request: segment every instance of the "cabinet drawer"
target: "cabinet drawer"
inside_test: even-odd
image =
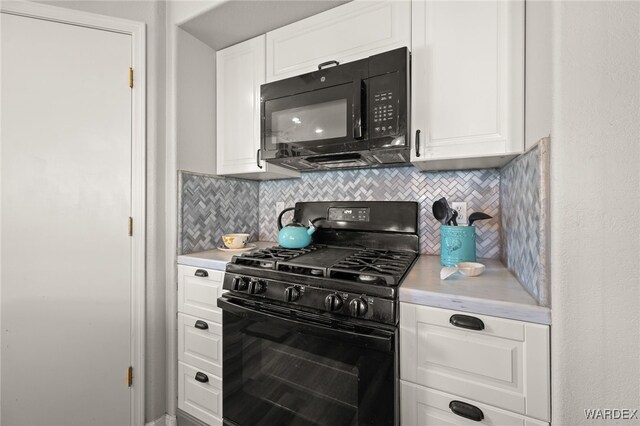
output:
[[[211,372],[217,376],[222,377],[222,326],[214,322],[201,319],[183,314],[178,314],[178,359],[195,367],[203,369]]]
[[[179,362],[178,365],[178,408],[192,415],[198,419],[210,425],[222,425],[222,380],[218,377],[211,373],[203,370],[199,370],[189,365]],[[198,373],[204,374],[208,380],[205,384],[195,379]]]
[[[550,378],[549,327],[517,321],[402,303],[400,309],[401,379],[491,405],[545,421],[549,421]],[[463,319],[481,320],[484,326],[480,331],[455,326],[451,323],[453,315],[463,315]]]
[[[403,381],[401,381],[400,389],[401,411],[401,426],[426,426],[463,425],[483,424],[499,426],[548,426],[548,423],[529,418],[477,402]],[[471,405],[475,408],[475,414],[481,413],[482,421],[471,420],[454,413],[450,407],[452,400]]]
[[[199,318],[221,323],[222,318],[221,310],[217,307],[217,299],[221,295],[224,272],[220,271],[181,265],[178,266],[178,312],[189,314]]]

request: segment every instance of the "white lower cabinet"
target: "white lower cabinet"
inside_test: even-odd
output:
[[[222,282],[225,272],[188,266],[179,265],[178,270],[178,312],[189,314],[199,318],[210,320],[218,323],[222,323],[222,312],[217,306],[217,299],[222,295]]]
[[[178,408],[209,425],[222,425],[222,312],[217,306],[217,299],[221,295],[224,272],[182,265],[178,266]]]
[[[180,338],[178,342],[178,360],[194,366],[209,371],[221,377],[222,371],[222,325],[217,323],[200,319],[183,314],[178,314],[178,334]]]
[[[464,401],[469,400],[489,406],[497,412],[508,411],[517,418],[524,416],[545,422],[550,420],[550,369],[549,326],[443,309],[400,303],[400,367],[402,380],[425,388],[420,398],[414,397],[415,403],[436,391],[444,392]],[[420,408],[422,415],[437,416],[439,412],[427,403],[428,408]],[[418,407],[405,410],[414,418]],[[407,426],[413,423],[403,421]]]
[[[401,380],[400,390],[401,404],[401,425],[406,426],[432,426],[461,425],[484,424],[498,426],[539,426],[548,425],[548,423],[533,419],[471,400],[462,398],[449,394]],[[465,414],[479,416],[480,420],[475,420],[463,417]],[[453,412],[458,409],[459,415]]]
[[[184,411],[202,421],[210,425],[222,425],[222,379],[209,372],[195,368],[179,361],[178,366],[178,408]]]

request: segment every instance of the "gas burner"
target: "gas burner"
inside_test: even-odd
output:
[[[274,265],[274,262],[261,262],[259,266],[262,268],[273,269]]]
[[[375,276],[369,275],[359,275],[357,276],[357,280],[358,282],[367,283],[372,283],[376,282],[380,280],[380,278]]]
[[[325,273],[321,270],[317,269],[312,269],[311,271],[310,269],[310,274],[316,276],[321,276]]]

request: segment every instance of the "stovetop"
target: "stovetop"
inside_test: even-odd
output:
[[[278,272],[281,279],[287,279],[289,274],[300,275],[373,285],[397,286],[401,281],[416,257],[416,253],[409,251],[357,248],[319,245],[314,245],[301,249],[288,249],[277,246],[248,253],[234,257],[230,263],[255,268],[251,275],[261,276],[261,270],[270,270]]]

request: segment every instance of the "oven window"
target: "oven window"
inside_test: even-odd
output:
[[[272,129],[272,137],[275,143],[286,143],[317,140],[321,139],[342,138],[347,136],[347,99],[340,99],[322,103],[298,107],[273,112],[271,117]]]
[[[368,349],[364,345],[352,344],[347,339],[336,334],[333,338],[323,333],[319,335],[308,329],[304,330],[284,319],[267,318],[259,319],[236,315],[224,310],[223,331],[224,359],[224,400],[223,411],[225,419],[240,425],[314,425],[321,426],[362,425],[393,425],[395,409],[395,356],[393,352],[384,352]]]

